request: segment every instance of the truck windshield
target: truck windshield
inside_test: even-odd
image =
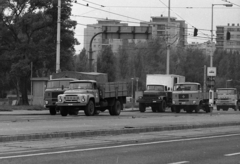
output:
[[[221,95],[226,94],[231,95],[232,94],[236,94],[236,90],[230,89],[220,89],[222,90],[217,90],[217,94]]]
[[[198,89],[198,85],[196,84],[176,84],[174,88],[175,91],[197,91]]]
[[[160,91],[164,91],[164,86],[160,85],[148,85],[147,88],[147,90],[153,90]]]
[[[69,89],[93,89],[93,87],[92,83],[71,83],[69,87]]]
[[[55,88],[61,88],[63,85],[64,88],[68,88],[69,86],[69,82],[73,80],[68,81],[64,80],[65,81],[58,80],[60,81],[55,80],[53,81],[48,81],[47,83],[47,87],[48,89]]]

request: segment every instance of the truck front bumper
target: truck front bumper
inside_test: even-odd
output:
[[[172,103],[172,105],[184,105],[182,106],[191,105],[198,105],[199,103],[199,102],[194,100],[188,101],[179,101],[173,100]]]
[[[88,104],[84,103],[68,103],[56,102],[56,104],[58,107],[65,106],[69,106],[78,107],[85,106]]]
[[[139,103],[150,104],[156,103],[155,104],[160,103],[163,101],[160,99],[151,99],[153,100],[146,99],[148,100],[144,99],[140,99],[136,101]]]
[[[219,101],[217,99],[216,103],[216,106],[235,106],[238,104],[234,101]]]

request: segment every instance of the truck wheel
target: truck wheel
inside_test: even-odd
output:
[[[192,113],[193,109],[192,111],[191,107],[187,107],[186,110],[187,113]]]
[[[68,114],[68,108],[64,107],[60,107],[60,114],[63,116],[67,116]]]
[[[154,114],[157,110],[156,106],[152,105],[151,108],[153,113],[154,111]]]
[[[139,111],[143,113],[144,111],[145,113],[146,109],[145,104],[141,103],[139,103]]]
[[[122,109],[122,105],[120,101],[118,100],[116,100],[114,104],[110,109],[109,113],[111,114],[109,115],[120,115]]]
[[[88,116],[93,116],[94,114],[95,109],[94,102],[91,100],[90,99],[84,110],[85,115]]]
[[[164,99],[161,103],[158,111],[161,112],[165,112],[166,108],[166,101]]]
[[[171,112],[174,113],[175,113],[175,107],[171,106]]]
[[[238,106],[235,106],[234,111],[237,111],[238,110]]]
[[[50,107],[49,110],[50,115],[56,115],[56,111],[55,107]]]
[[[180,107],[174,106],[174,110],[176,113],[180,113],[181,109]]]
[[[210,107],[208,106],[205,107],[205,112],[208,113],[210,113]]]
[[[200,105],[196,106],[194,111],[196,112],[194,113],[198,113],[200,109],[200,106],[198,106]]]
[[[94,115],[99,115],[100,114],[100,110],[96,110],[96,109],[95,107]]]

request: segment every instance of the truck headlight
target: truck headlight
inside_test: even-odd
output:
[[[60,96],[58,96],[58,102],[62,102],[62,97]]]
[[[196,101],[193,101],[193,104],[196,104]]]
[[[158,98],[159,99],[161,99],[160,95]]]
[[[84,95],[81,99],[82,102],[85,102],[86,101]]]
[[[172,101],[172,104],[175,104],[175,101]]]
[[[48,101],[45,101],[46,106],[48,103]]]

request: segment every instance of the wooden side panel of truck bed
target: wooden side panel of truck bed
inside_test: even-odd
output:
[[[102,98],[120,97],[125,96],[126,98],[127,94],[127,83],[125,82],[107,82],[109,83],[104,83],[100,84],[100,89],[102,92]]]

